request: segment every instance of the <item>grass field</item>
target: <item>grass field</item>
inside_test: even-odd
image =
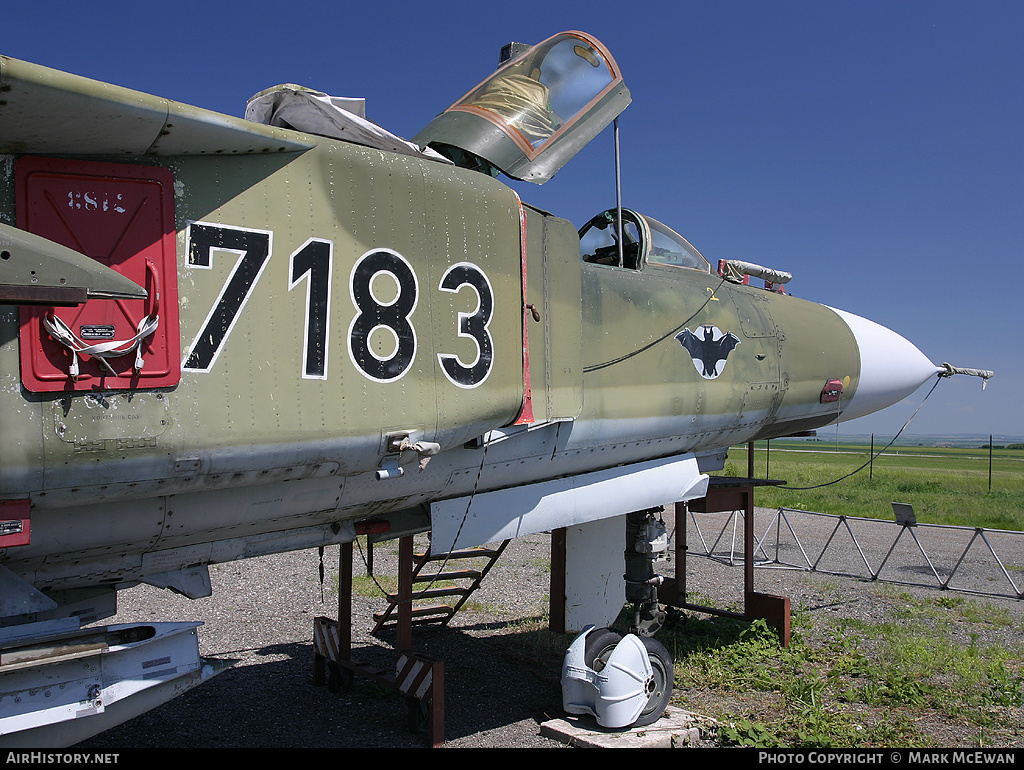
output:
[[[1003,606],[936,593],[935,598],[902,596],[899,618],[869,619],[845,618],[839,613],[827,623],[815,613],[795,613],[792,644],[784,649],[766,628],[746,627],[730,638],[722,621],[691,622],[685,630],[661,635],[675,652],[677,703],[720,720],[723,744],[768,747],[931,746],[969,737],[975,746],[1019,746],[1024,688],[1020,645],[1004,645],[998,636],[981,643],[983,631],[1020,624]],[[825,441],[777,440],[755,443],[753,450],[753,476],[786,481],[784,486],[756,489],[756,506],[793,508],[832,514],[893,520],[892,501],[912,503],[918,522],[1024,531],[1024,449],[974,447],[895,446],[872,458],[871,444]],[[748,476],[748,445],[731,448],[723,476]],[[713,639],[701,640],[701,629],[708,629]],[[884,587],[877,590],[885,595],[900,589]]]
[[[990,459],[988,448],[960,448],[921,446],[894,446],[877,455],[884,445],[876,443],[872,461],[870,444],[793,440],[756,441],[754,448],[754,477],[786,481],[784,486],[758,489],[755,496],[757,506],[794,508],[832,514],[892,520],[892,501],[913,504],[918,522],[1024,531],[1024,449],[993,448]],[[747,476],[748,446],[744,445],[732,448],[722,476]]]

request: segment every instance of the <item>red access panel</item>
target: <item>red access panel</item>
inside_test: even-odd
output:
[[[30,499],[14,500],[0,501],[0,548],[14,547],[30,544],[30,529],[31,507]]]
[[[161,167],[30,157],[22,157],[15,164],[17,226],[85,254],[147,288],[148,300],[91,299],[78,307],[21,307],[20,339],[22,382],[27,391],[44,392],[170,387],[180,381],[180,353],[173,183],[173,173]]]

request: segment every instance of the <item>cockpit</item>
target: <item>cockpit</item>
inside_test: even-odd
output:
[[[501,171],[512,178],[542,184],[619,115],[631,100],[619,69],[608,50],[595,39],[578,31],[562,32],[532,47],[510,44],[503,52],[500,68],[440,114],[413,138],[413,145],[430,148],[458,165],[495,176]],[[613,209],[592,218],[579,232],[584,262],[639,271],[651,264],[710,272],[710,264],[688,241],[664,224],[631,210]]]
[[[710,273],[710,264],[685,238],[657,220],[628,209],[621,209],[621,229],[619,223],[619,210],[609,209],[595,216],[579,230],[581,255],[584,262],[601,265],[641,271],[646,265],[661,265],[693,269]]]

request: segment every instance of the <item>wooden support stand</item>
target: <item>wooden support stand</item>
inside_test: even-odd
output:
[[[395,689],[405,697],[409,705],[409,727],[418,730],[425,727],[430,747],[438,747],[444,745],[444,662],[411,652],[411,595],[413,540],[411,536],[399,539],[399,591],[397,648],[398,654],[394,673],[359,663],[352,659],[352,542],[340,545],[338,621],[323,617],[315,618],[313,685],[348,688],[355,674],[366,677],[381,685]]]

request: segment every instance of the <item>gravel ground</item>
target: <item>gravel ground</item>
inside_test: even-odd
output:
[[[321,559],[316,549],[214,566],[211,570],[214,596],[195,601],[142,585],[123,593],[118,617],[104,622],[203,620],[199,633],[202,655],[238,659],[232,668],[163,706],[79,745],[83,748],[184,747],[420,747],[425,736],[408,731],[405,702],[393,692],[357,677],[353,686],[338,695],[312,685],[312,629],[315,616],[337,617],[337,548],[327,548],[323,560],[326,576],[323,586],[319,577]],[[559,742],[540,736],[539,724],[561,715],[560,657],[572,636],[556,637],[554,648],[537,649],[533,630],[543,626],[549,585],[549,536],[541,534],[514,540],[471,602],[447,627],[430,626],[413,629],[414,650],[445,661],[445,735],[447,747],[558,747]],[[830,618],[855,616],[872,620],[899,617],[905,593],[936,597],[934,589],[887,586],[855,579],[785,570],[756,570],[756,590],[790,597],[793,613],[808,613],[825,628]],[[718,608],[742,601],[742,569],[692,557],[687,573],[689,588]],[[355,657],[389,670],[394,665],[393,635],[370,637],[371,615],[385,606],[378,596],[353,599]],[[971,601],[994,602],[1014,615],[1013,627],[990,630],[1018,649],[1024,622],[1024,601],[978,598]],[[394,575],[394,547],[378,545],[374,552],[375,574]],[[366,574],[357,550],[355,574]]]
[[[337,546],[324,550],[325,581],[321,588],[319,552],[315,549],[218,565],[211,569],[212,597],[193,601],[144,585],[128,590],[120,599],[118,616],[103,623],[198,619],[205,623],[199,630],[201,655],[239,660],[232,668],[159,708],[80,744],[79,748],[189,747],[421,747],[426,737],[408,730],[406,704],[396,693],[357,677],[351,689],[336,695],[312,684],[312,630],[315,616],[337,617]],[[561,745],[539,735],[539,722],[561,714],[560,660],[544,669],[515,651],[523,623],[547,613],[549,537],[541,535],[515,540],[473,597],[473,609],[464,609],[447,628],[426,625],[413,630],[414,651],[445,661],[445,738],[448,747],[541,747]],[[394,667],[394,632],[371,637],[372,614],[387,606],[376,591],[376,597],[353,597],[353,658],[389,670]],[[374,550],[374,571],[377,576],[395,575],[395,548],[378,545]],[[357,550],[354,575],[366,573]]]

